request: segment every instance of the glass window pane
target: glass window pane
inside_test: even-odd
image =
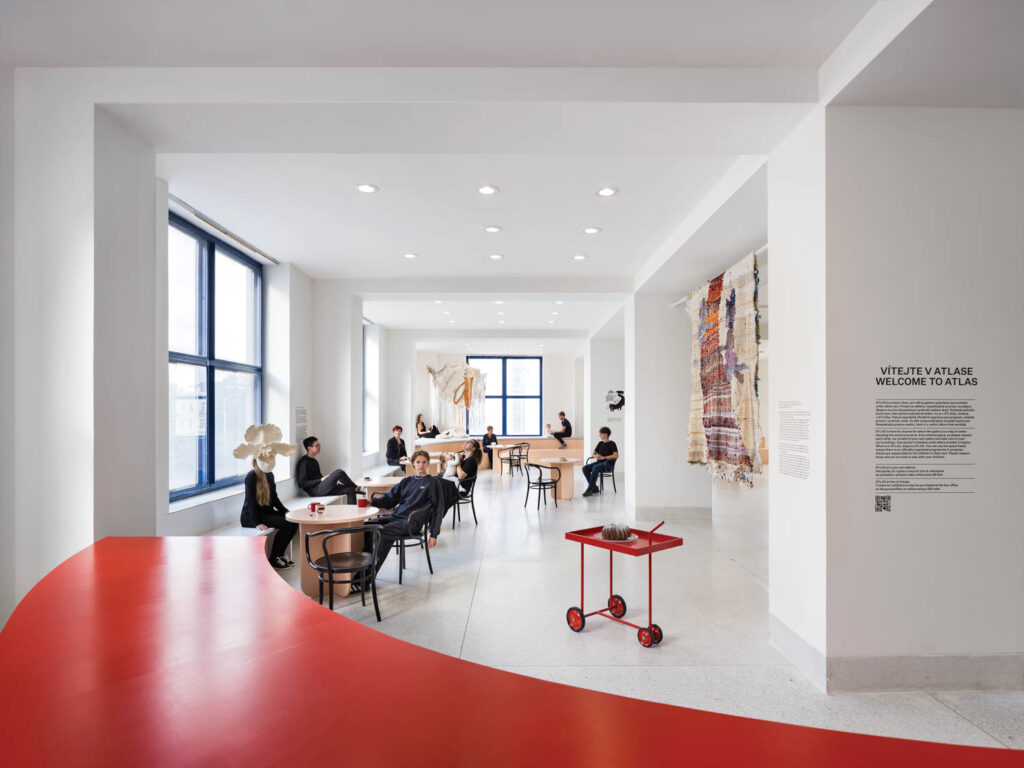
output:
[[[541,391],[540,372],[540,361],[536,359],[525,359],[509,358],[506,362],[506,382],[509,395],[524,395],[539,396]]]
[[[499,396],[503,394],[502,387],[502,359],[473,357],[469,357],[467,361],[470,366],[478,368],[485,377],[485,394],[488,396]]]
[[[191,487],[204,482],[204,473],[206,442],[207,397],[205,368],[197,366],[171,363],[169,367],[169,476],[171,491]]]
[[[199,317],[200,309],[199,297],[200,287],[199,277],[201,264],[199,242],[193,237],[174,227],[168,227],[168,308],[169,312],[168,339],[170,351],[191,354],[201,354]]]
[[[475,435],[481,435],[486,433],[486,426],[493,426],[496,435],[502,435],[502,399],[486,397],[483,408],[475,407],[470,410],[470,418],[469,433]]]
[[[258,365],[257,353],[256,297],[256,273],[246,265],[217,251],[215,263],[215,302],[214,355],[218,359]]]
[[[526,399],[508,399],[506,408],[508,421],[507,428],[509,435],[538,435],[540,427],[540,399],[528,398]]]
[[[215,448],[214,467],[215,480],[246,474],[251,467],[249,461],[235,458],[232,453],[239,443],[244,442],[244,433],[249,426],[257,421],[256,396],[256,375],[250,373],[216,370],[214,374],[214,444]]]

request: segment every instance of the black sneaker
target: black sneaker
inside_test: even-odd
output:
[[[598,492],[589,489],[585,491],[584,491],[582,495],[584,497],[588,497],[593,495]]]
[[[274,569],[281,570],[287,569],[291,566],[287,560],[279,556],[270,561],[270,563]]]

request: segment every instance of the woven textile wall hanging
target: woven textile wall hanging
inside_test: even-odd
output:
[[[758,347],[760,335],[757,301],[758,291],[758,272],[755,256],[751,254],[689,295],[685,304],[693,327],[691,382],[691,404],[688,428],[688,462],[705,466],[713,474],[726,480],[752,486],[754,474],[760,474],[762,466],[758,449],[761,439],[758,402]]]

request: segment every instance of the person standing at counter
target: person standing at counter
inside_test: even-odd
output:
[[[582,495],[588,497],[600,493],[597,483],[601,473],[613,471],[614,464],[618,457],[617,445],[610,440],[611,430],[606,426],[599,429],[599,441],[591,455],[598,461],[582,466],[582,471],[588,483],[588,487]]]
[[[406,446],[402,438],[403,428],[399,425],[393,426],[393,437],[389,439],[386,448],[386,456],[387,464],[391,466],[400,466],[403,464],[402,460],[407,458]]]
[[[348,504],[355,504],[358,487],[343,470],[337,469],[324,478],[319,463],[315,457],[320,453],[321,445],[317,437],[311,436],[302,441],[307,454],[298,460],[296,467],[296,485],[310,496],[315,497],[341,495],[345,496]]]

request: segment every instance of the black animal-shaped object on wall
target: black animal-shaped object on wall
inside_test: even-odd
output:
[[[609,390],[606,395],[606,400],[610,412],[621,411],[625,403],[624,391],[618,390]]]

